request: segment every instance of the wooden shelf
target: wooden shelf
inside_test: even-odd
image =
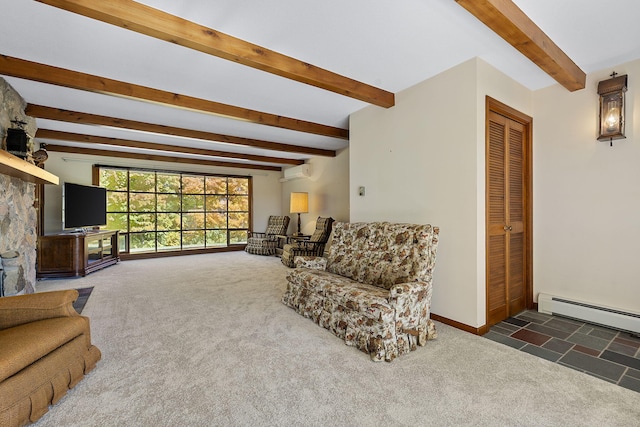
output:
[[[22,180],[38,184],[59,184],[59,178],[43,169],[42,169],[19,158],[3,150],[0,150],[0,173],[10,176],[22,179]]]

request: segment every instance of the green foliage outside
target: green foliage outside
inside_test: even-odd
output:
[[[158,213],[156,219],[157,227],[158,231],[180,230],[181,226],[180,224],[181,216],[179,213]]]
[[[229,234],[229,240],[230,244],[235,244],[246,243],[247,241],[247,231],[242,230],[239,230],[235,231],[230,231]]]
[[[104,187],[111,190],[118,191],[126,191],[128,188],[128,171],[124,170],[110,169],[106,169],[102,168],[100,171],[100,186]]]
[[[182,212],[197,212],[204,211],[204,205],[205,195],[188,195],[186,194],[182,196]]]
[[[155,233],[130,233],[129,235],[130,249],[129,247],[130,253],[155,251]]]
[[[129,193],[129,210],[132,212],[156,212],[156,199],[155,194],[141,193]]]
[[[141,252],[189,249],[193,248],[216,247],[246,243],[249,224],[249,179],[159,172],[100,168],[100,185],[107,188],[107,230],[122,230],[121,249],[125,249],[127,232],[129,237],[129,249],[130,253]]]
[[[130,171],[129,176],[129,190],[133,192],[150,192],[155,191],[155,181],[156,175],[152,172],[138,172]]]
[[[227,246],[227,235],[226,230],[206,230],[206,247]],[[244,241],[246,243],[246,237]]]
[[[180,194],[157,194],[157,208],[158,212],[181,212],[181,198]]]
[[[125,213],[107,213],[107,230],[119,230],[122,232],[128,231],[128,215]]]
[[[158,173],[157,176],[157,193],[180,194],[180,174],[162,174]]]
[[[180,242],[180,238],[181,236],[180,232],[174,232],[158,232],[157,235],[158,250],[181,250]]]
[[[127,192],[121,192],[107,191],[107,212],[128,212],[127,197]]]

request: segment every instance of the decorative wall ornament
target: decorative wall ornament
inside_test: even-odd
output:
[[[13,127],[6,130],[6,139],[3,147],[7,152],[28,162],[34,164],[32,157],[34,143],[32,138],[25,129],[25,126],[29,124],[25,121],[19,120],[17,116],[15,119],[11,121]]]
[[[42,167],[48,158],[48,153],[46,149],[46,144],[42,143],[40,145],[40,149],[34,152],[33,155],[33,159],[35,163],[36,166],[41,167]]]

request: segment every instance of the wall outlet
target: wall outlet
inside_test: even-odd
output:
[[[365,188],[364,186],[360,186],[358,190],[359,196],[365,196]]]

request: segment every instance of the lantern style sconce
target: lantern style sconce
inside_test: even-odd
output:
[[[617,76],[617,73],[613,72],[610,79],[599,82],[598,87],[598,91],[600,103],[600,109],[599,132],[598,140],[603,141],[609,140],[612,146],[612,140],[625,138],[624,131],[625,122],[624,119],[624,95],[627,90],[627,75]]]

